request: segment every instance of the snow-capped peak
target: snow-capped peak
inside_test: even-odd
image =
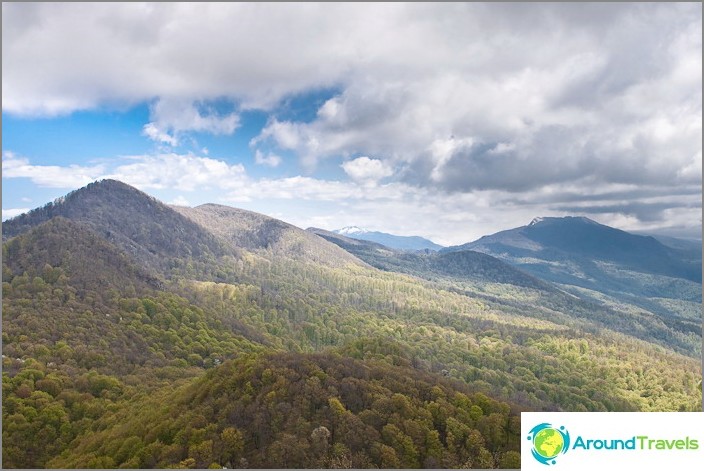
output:
[[[361,234],[369,232],[365,229],[361,228],[357,226],[348,226],[333,232],[343,235],[356,234]]]
[[[537,224],[543,221],[545,219],[542,217],[536,217],[530,222],[529,226],[532,226]]]

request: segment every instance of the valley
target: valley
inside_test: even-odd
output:
[[[403,251],[317,229],[304,230],[258,213],[212,204],[195,207],[169,206],[116,180],[102,180],[75,191],[56,202],[3,223],[3,463],[5,467],[239,467],[499,467],[518,468],[520,410],[611,411],[683,411],[701,408],[701,320],[694,307],[701,302],[701,278],[691,248],[676,249],[646,237],[641,248],[627,239],[625,245],[653,253],[608,251],[609,241],[591,246],[592,232],[581,239],[564,228],[549,229],[435,251]],[[565,246],[555,234],[567,233],[581,251]]]

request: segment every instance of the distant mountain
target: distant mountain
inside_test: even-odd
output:
[[[346,236],[351,238],[375,242],[394,249],[410,251],[425,250],[437,251],[444,247],[422,237],[416,236],[401,236],[375,231],[370,231],[354,226],[349,226],[344,228],[332,231],[334,233]]]
[[[694,303],[701,303],[701,255],[697,256],[691,250],[669,247],[650,236],[637,235],[603,225],[585,217],[570,217],[558,218],[550,217],[535,219],[528,225],[486,236],[468,244],[442,249],[445,253],[470,249],[492,255],[545,280],[574,288],[571,292],[596,299],[602,298],[596,292],[664,314],[668,314],[673,305],[665,299],[685,300]]]
[[[433,251],[421,252],[413,252],[390,248],[380,243],[352,238],[338,233],[310,227],[309,231],[339,246],[375,268],[417,276],[425,279],[446,278],[450,279],[480,282],[502,283],[525,287],[547,290],[554,290],[549,284],[514,267],[496,258],[476,251],[468,250],[441,253]]]
[[[658,241],[667,247],[680,253],[681,258],[692,261],[701,266],[702,256],[702,240],[688,239],[645,233],[635,232],[635,234],[654,237]]]
[[[554,259],[561,256],[571,255],[589,260],[616,264],[637,271],[687,279],[693,281],[701,281],[701,269],[695,264],[682,258],[681,254],[669,248],[651,236],[636,235],[603,225],[584,217],[573,217],[555,218],[535,218],[529,225],[483,237],[474,242],[445,249],[445,251],[452,251],[469,249],[491,254],[496,253],[505,253],[529,257],[536,254]]]

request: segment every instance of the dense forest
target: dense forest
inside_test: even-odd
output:
[[[701,403],[701,333],[677,317],[669,323],[634,306],[620,305],[618,309],[585,303],[544,282],[529,283],[530,275],[500,272],[502,262],[485,256],[460,259],[425,273],[375,268],[373,263],[314,234],[264,216],[214,205],[177,211],[120,182],[103,181],[68,195],[64,200],[3,224],[3,467],[8,468],[67,467],[89,468],[214,467],[316,468],[519,467],[520,410],[633,411],[699,410]]]

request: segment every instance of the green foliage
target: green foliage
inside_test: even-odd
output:
[[[394,366],[384,361],[359,361],[333,354],[281,354],[261,356],[245,356],[225,363],[202,378],[174,392],[134,404],[119,412],[117,424],[110,426],[109,421],[99,420],[96,425],[100,431],[77,441],[73,447],[48,464],[53,467],[80,467],[88,451],[99,459],[111,459],[119,466],[139,456],[141,465],[148,458],[159,467],[181,466],[187,458],[194,467],[206,467],[215,461],[229,467],[245,462],[251,467],[277,468],[282,467],[313,468],[344,464],[384,467],[417,467],[434,463],[448,465],[474,459],[490,468],[500,465],[492,456],[504,457],[510,450],[517,454],[519,429],[507,426],[516,416],[509,405],[472,392],[462,383],[406,367]],[[469,410],[475,405],[486,409],[488,417],[496,417],[489,426],[470,419]],[[156,451],[176,446],[179,452],[165,455]],[[140,450],[151,446],[152,454],[146,457]],[[479,445],[465,438],[473,433]]]
[[[12,468],[61,467],[97,468],[318,467],[343,468],[396,467],[515,467],[519,456],[519,410],[698,410],[701,402],[701,366],[695,357],[702,339],[689,305],[658,299],[660,306],[677,305],[683,314],[666,319],[619,304],[593,305],[509,271],[489,258],[469,255],[436,262],[423,255],[386,256],[389,268],[427,279],[376,270],[314,235],[260,215],[214,206],[184,212],[188,219],[149,197],[114,183],[93,185],[11,223],[5,235],[21,234],[3,244],[3,465]],[[121,210],[114,207],[118,199],[127,199]]]

